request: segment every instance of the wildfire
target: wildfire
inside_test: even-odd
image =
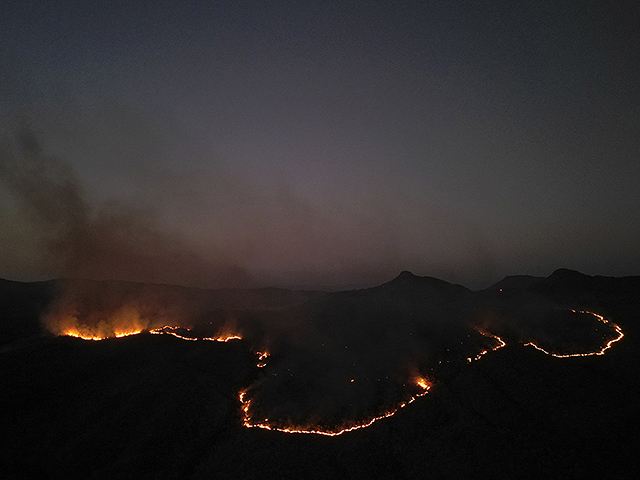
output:
[[[467,360],[469,363],[475,360],[479,360],[482,356],[486,354],[490,351],[495,351],[506,346],[507,344],[501,337],[479,329],[476,329],[477,332],[486,337],[492,338],[498,341],[500,343],[495,346],[490,350],[484,350],[482,351],[474,357],[468,357]]]
[[[611,348],[613,344],[621,340],[624,336],[622,330],[618,325],[598,314],[587,311],[582,311],[578,312],[571,310],[575,313],[579,313],[592,315],[599,321],[613,328],[618,336],[609,341],[598,351],[582,353],[561,354],[550,352],[540,347],[532,342],[525,343],[524,346],[530,346],[548,355],[558,358],[579,357],[583,357],[597,355],[604,355],[607,350]]]
[[[416,384],[424,390],[428,390],[431,388],[431,384],[428,381],[428,380],[422,377],[418,377],[420,378],[416,379]]]
[[[209,341],[224,342],[228,342],[232,340],[240,340],[243,338],[239,335],[234,334],[228,335],[224,334],[226,335],[222,335],[215,337],[205,337],[201,339],[204,340]]]
[[[191,329],[185,327],[175,326],[165,325],[165,326],[149,330],[150,335],[151,334],[163,334],[167,333],[172,332],[181,328],[188,331]]]
[[[269,356],[269,352],[265,351],[266,352],[261,352],[257,351],[259,352],[255,352],[258,357],[258,361],[257,366],[259,368],[264,368],[267,364],[266,360]]]
[[[165,326],[148,331],[152,334],[168,334],[180,339],[190,341],[196,341],[200,339],[197,337],[189,337],[181,335],[176,332],[178,330],[183,330],[189,332],[193,329],[184,327],[176,326],[165,325]],[[216,337],[204,337],[200,338],[204,341],[228,342],[232,340],[241,340],[242,338],[239,334],[223,334]]]
[[[103,340],[107,338],[120,338],[128,336],[140,334],[142,331],[142,329],[131,330],[129,331],[116,330],[113,336],[106,336],[94,335],[85,333],[81,333],[77,328],[73,328],[62,331],[61,335],[65,336],[69,336],[86,340],[98,341]]]
[[[380,420],[391,417],[403,408],[412,403],[418,398],[424,396],[429,392],[433,385],[431,381],[424,377],[419,376],[415,380],[415,384],[422,390],[407,400],[402,402],[392,409],[365,421],[334,429],[329,428],[325,429],[318,426],[314,427],[292,426],[280,426],[268,423],[268,418],[261,422],[253,422],[249,411],[251,406],[251,399],[247,399],[247,390],[239,391],[239,399],[242,406],[243,416],[243,425],[248,428],[257,428],[293,434],[312,434],[328,436],[337,436],[360,429],[365,428]]]
[[[185,327],[165,325],[165,326],[158,328],[149,330],[149,334],[166,334],[171,335],[182,340],[192,341],[196,341],[198,338],[183,336],[176,332],[176,330],[192,331],[191,329]]]
[[[103,335],[90,333],[92,329],[86,328],[86,332],[81,332],[76,326],[62,331],[61,335],[71,336],[85,340],[89,340],[98,341],[113,337],[118,338],[142,333],[145,330],[141,328],[129,329],[130,330],[120,329],[114,330],[112,334]],[[158,335],[171,335],[182,340],[191,341],[196,341],[200,338],[183,335],[177,332],[192,332],[191,328],[174,325],[164,325],[164,326],[148,330],[149,334]],[[233,340],[242,340],[241,336],[237,334],[223,334],[216,337],[203,337],[200,339],[208,341],[227,342]],[[260,360],[265,360],[268,353],[260,355]]]
[[[110,338],[119,338],[139,334],[146,330],[149,321],[141,315],[138,309],[127,304],[107,314],[97,313],[80,315],[76,313],[63,313],[58,311],[47,314],[44,320],[49,330],[54,334],[79,338],[85,340],[98,341]]]
[[[532,342],[523,343],[523,346],[530,346],[548,355],[558,358],[583,357],[598,355],[604,355],[607,350],[611,348],[613,344],[621,340],[624,336],[622,330],[618,325],[602,316],[593,312],[587,311],[581,311],[571,310],[571,312],[591,315],[599,321],[612,328],[613,328],[617,335],[616,337],[608,341],[600,350],[591,352],[561,354],[548,351]],[[478,329],[477,331],[483,335],[498,340],[499,344],[494,347],[490,350],[484,350],[474,357],[467,358],[468,363],[474,360],[478,360],[484,355],[490,351],[494,351],[507,345],[505,341],[496,335]]]
[[[243,414],[242,425],[247,428],[256,428],[287,433],[335,436],[365,428],[380,420],[391,417],[417,399],[427,394],[433,386],[433,381],[425,377],[418,375],[413,378],[413,384],[418,391],[406,400],[401,402],[391,409],[359,422],[348,422],[338,427],[327,427],[319,425],[308,426],[298,425],[283,425],[272,422],[268,419],[254,420],[251,413],[252,400],[248,395],[249,389],[241,390],[238,395]],[[97,341],[113,337],[117,338],[139,334],[147,329],[142,326],[141,320],[137,317],[132,317],[134,321],[125,322],[129,326],[114,328],[105,324],[92,328],[78,325],[76,320],[67,322],[67,327],[60,330],[60,334],[88,340]],[[203,340],[207,341],[226,342],[243,339],[240,334],[227,332],[211,337],[203,337],[187,336],[193,329],[176,325],[165,325],[161,327],[147,330],[150,334],[159,335],[171,335],[182,340],[191,341]],[[591,315],[604,324],[612,328],[616,333],[616,337],[608,341],[600,350],[591,352],[562,354],[550,352],[532,342],[527,342],[523,346],[530,346],[546,354],[559,358],[563,358],[583,356],[602,355],[625,336],[618,325],[598,314],[586,311],[572,311],[578,313]],[[478,333],[496,341],[495,345],[480,352],[474,357],[467,358],[468,362],[478,360],[488,353],[507,346],[507,342],[497,335],[477,328]],[[267,350],[254,352],[257,357],[256,367],[265,368],[270,354]],[[124,325],[121,320],[118,325]]]

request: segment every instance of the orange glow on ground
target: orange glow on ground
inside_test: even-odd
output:
[[[617,336],[609,341],[599,350],[591,352],[571,353],[563,354],[551,352],[543,348],[532,342],[523,343],[523,346],[530,346],[543,353],[558,358],[583,357],[598,355],[604,355],[607,350],[611,348],[613,344],[621,340],[625,336],[621,328],[613,322],[596,313],[588,311],[581,311],[571,310],[572,312],[577,313],[591,315],[601,322],[615,330]],[[490,350],[484,350],[472,358],[467,358],[468,363],[477,360],[490,351],[494,351],[507,345],[503,339],[491,333],[477,329],[480,334],[495,339],[500,343]]]
[[[158,335],[162,334],[166,334],[171,335],[182,340],[192,341],[196,341],[198,339],[193,337],[187,337],[179,334],[175,331],[178,330],[191,331],[191,329],[185,327],[165,325],[165,326],[154,329],[149,330],[149,333]]]
[[[248,389],[239,392],[239,399],[243,415],[242,423],[244,427],[299,434],[312,434],[328,436],[337,436],[360,429],[365,428],[382,419],[391,417],[403,408],[412,403],[418,398],[427,394],[433,386],[433,381],[425,377],[417,376],[412,380],[415,387],[419,388],[419,392],[389,410],[359,422],[345,422],[344,426],[336,427],[289,425],[282,425],[274,423],[270,423],[268,419],[254,420],[250,412],[252,401],[248,396]],[[578,353],[561,354],[547,351],[530,341],[523,346],[530,346],[548,355],[561,358],[598,355],[602,355],[625,336],[618,325],[598,314],[586,311],[577,312],[573,309],[574,313],[593,315],[597,320],[614,329],[617,336],[609,341],[598,351]],[[86,330],[73,326],[62,330],[60,334],[88,340],[97,341],[107,338],[117,338],[139,334],[146,329],[135,327],[110,330],[106,336],[97,334],[88,328]],[[191,328],[169,325],[148,330],[150,334],[160,335],[167,334],[183,340],[192,341],[203,340],[221,342],[228,342],[232,340],[241,340],[242,336],[236,333],[227,333],[212,337],[190,337],[182,335],[176,332],[190,332]],[[500,337],[487,331],[476,329],[482,335],[493,339],[498,343],[491,348],[482,351],[475,356],[467,358],[468,362],[478,360],[488,353],[507,346],[506,342]],[[270,353],[265,351],[256,351],[258,368],[265,368]]]
[[[68,328],[61,333],[61,335],[71,336],[85,340],[99,341],[108,338],[119,338],[142,333],[144,330],[141,328],[126,330],[115,330],[113,334],[107,335],[102,335],[92,334],[90,329],[87,328],[87,332],[82,332],[75,328]],[[191,328],[178,326],[166,325],[164,326],[148,330],[149,334],[160,335],[171,335],[182,340],[191,341],[196,341],[201,338],[185,336],[176,332],[180,330],[190,332]],[[201,340],[221,342],[228,342],[232,340],[240,340],[243,338],[238,334],[223,334],[216,337],[202,337]],[[261,355],[260,359],[266,359],[268,352],[263,358]]]
[[[75,314],[53,313],[46,316],[44,320],[49,330],[54,334],[79,338],[86,340],[98,341],[108,338],[119,338],[139,334],[146,330],[148,325],[148,320],[140,315],[138,309],[129,305],[125,305],[107,315],[98,313],[82,316]]]
[[[149,333],[154,334],[164,334],[173,333],[177,330],[180,330],[191,331],[191,328],[178,326],[165,325],[165,326],[152,329],[149,330]]]
[[[63,331],[62,336],[69,336],[86,340],[98,341],[103,340],[107,338],[120,338],[128,336],[140,334],[142,331],[142,329],[137,330],[125,331],[116,331],[113,336],[101,336],[81,333],[78,329],[70,329]]]
[[[484,336],[492,338],[500,342],[490,350],[484,350],[482,351],[474,357],[468,357],[467,360],[468,362],[477,361],[483,356],[491,351],[495,351],[506,346],[507,344],[501,337],[479,329],[476,329],[477,332]]]
[[[583,357],[597,355],[604,355],[606,351],[611,348],[613,344],[621,340],[624,336],[622,330],[618,325],[598,314],[587,311],[582,311],[578,312],[571,310],[575,313],[588,314],[594,316],[599,321],[613,328],[617,335],[614,339],[610,340],[598,351],[578,353],[561,354],[548,351],[531,342],[524,343],[524,346],[530,346],[548,355],[558,358]]]
[[[192,341],[196,341],[200,339],[197,337],[189,337],[178,334],[175,330],[181,330],[190,331],[193,329],[184,327],[166,325],[155,329],[149,330],[149,333],[154,334],[167,334],[183,340]],[[228,342],[232,340],[240,340],[243,338],[237,334],[223,334],[215,337],[202,337],[201,340],[205,341]]]
[[[431,384],[429,383],[427,379],[420,377],[417,379],[416,380],[416,384],[424,390],[428,390],[431,388]]]
[[[224,334],[226,335],[222,335],[215,337],[205,337],[201,339],[204,340],[209,341],[224,342],[228,342],[232,340],[240,340],[243,338],[239,335],[233,334],[227,335],[229,334]]]
[[[255,352],[258,357],[258,361],[257,366],[258,368],[262,368],[266,367],[267,363],[267,358],[268,358],[270,354],[266,351],[262,352],[256,351],[258,352]]]
[[[429,392],[433,385],[431,381],[424,377],[416,377],[415,383],[422,391],[402,402],[392,409],[377,416],[371,418],[360,423],[353,423],[343,427],[333,428],[324,428],[320,426],[282,426],[268,423],[268,418],[260,422],[253,422],[250,414],[251,400],[247,398],[247,394],[248,390],[239,391],[239,398],[243,414],[243,425],[248,428],[258,428],[292,434],[311,434],[329,436],[337,436],[360,429],[365,428],[380,420],[393,416],[401,409],[414,402],[416,399],[425,395]]]

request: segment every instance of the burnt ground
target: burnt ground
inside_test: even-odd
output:
[[[574,302],[607,315],[622,327],[626,337],[603,356],[557,359],[514,343],[450,374],[436,384],[432,392],[395,415],[368,428],[332,438],[309,435],[292,435],[242,427],[237,391],[256,379],[255,357],[245,343],[184,342],[173,337],[145,335],[94,342],[44,335],[38,328],[37,312],[49,301],[48,285],[2,283],[2,344],[0,348],[0,477],[5,478],[490,478],[624,478],[635,470],[635,438],[638,425],[637,400],[640,389],[640,366],[637,354],[640,327],[637,280],[582,276],[576,272],[559,271],[545,279],[513,287],[512,296],[525,290],[564,302]]]

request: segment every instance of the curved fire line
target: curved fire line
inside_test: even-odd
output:
[[[585,311],[576,312],[576,310],[571,310],[576,313],[588,314],[594,316],[597,320],[614,329],[617,333],[617,337],[609,341],[598,351],[581,353],[561,354],[550,352],[532,342],[525,343],[524,346],[530,346],[548,355],[558,358],[583,357],[597,355],[604,355],[607,350],[611,348],[613,344],[621,340],[625,336],[621,328],[616,324],[600,315],[593,312]]]
[[[256,428],[293,434],[311,434],[329,436],[337,436],[350,432],[368,427],[378,421],[392,416],[419,398],[428,394],[433,386],[433,382],[425,377],[417,377],[414,384],[423,390],[402,402],[392,409],[359,423],[352,424],[343,428],[333,429],[328,428],[295,426],[280,426],[268,423],[268,418],[261,422],[252,422],[250,411],[252,399],[247,398],[248,389],[240,391],[238,396],[243,414],[242,425],[247,428]],[[617,337],[609,341],[598,351],[582,353],[559,354],[548,351],[531,342],[527,342],[522,346],[530,346],[548,355],[558,358],[580,357],[598,355],[602,355],[625,336],[622,330],[618,325],[598,314],[588,311],[580,311],[572,310],[573,312],[592,315],[599,321],[613,328],[617,332]],[[498,344],[491,348],[483,350],[474,357],[468,357],[466,361],[470,362],[478,360],[488,353],[507,346],[506,342],[499,336],[481,329],[475,329],[482,335],[496,340]],[[185,327],[165,325],[159,328],[149,330],[149,334],[168,334],[180,339],[190,341],[198,341],[198,337],[188,337],[178,334],[176,330],[192,331]],[[242,340],[241,336],[237,334],[224,334],[216,337],[204,337],[200,340],[207,341],[227,342],[233,340]],[[110,337],[100,337],[81,334],[75,331],[68,331],[63,334],[85,340],[99,341]],[[258,357],[256,367],[265,368],[270,352],[254,352]],[[118,338],[142,333],[143,330],[115,332],[114,336]]]
[[[419,377],[416,381],[416,385],[423,389],[423,391],[413,396],[408,400],[400,403],[398,406],[380,415],[371,418],[361,423],[357,423],[347,427],[336,429],[322,429],[318,427],[284,426],[278,426],[269,424],[267,419],[262,423],[252,423],[249,411],[251,404],[251,400],[246,398],[247,390],[239,391],[239,398],[244,416],[243,421],[243,426],[250,428],[259,428],[271,431],[275,431],[292,434],[311,434],[327,436],[337,436],[360,429],[368,427],[380,420],[391,417],[403,408],[412,403],[418,398],[427,394],[432,387],[432,382],[423,377]]]
[[[479,360],[483,356],[491,351],[495,351],[508,345],[502,338],[498,336],[485,331],[484,330],[476,329],[477,332],[486,337],[492,338],[498,341],[500,343],[489,350],[486,349],[477,354],[475,357],[468,357],[467,360],[470,364],[470,362]]]

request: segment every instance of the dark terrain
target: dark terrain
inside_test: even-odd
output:
[[[207,291],[177,287],[99,282],[73,299],[88,309],[87,292],[118,291],[117,302],[130,296],[164,302],[163,315],[175,305],[196,305],[182,320],[195,327],[209,318],[222,323],[232,320],[246,338],[228,343],[183,341],[171,336],[145,334],[96,342],[52,335],[42,327],[41,314],[52,310],[63,282],[22,283],[0,280],[0,478],[624,478],[635,470],[638,419],[636,403],[640,389],[640,365],[637,341],[640,322],[640,277],[590,277],[571,270],[558,270],[548,277],[508,277],[482,293],[406,272],[384,285],[370,289],[330,294],[272,289]],[[364,417],[380,402],[395,400],[406,362],[433,377],[435,385],[431,392],[394,416],[340,437],[279,433],[243,427],[238,391],[261,381],[257,394],[267,412],[281,407],[292,417],[305,417],[323,407],[336,418],[344,413]],[[626,335],[602,356],[558,359],[519,344],[530,337],[555,339],[559,328],[558,307],[591,310],[613,319]],[[467,365],[466,353],[491,343],[483,337],[475,338],[470,324],[488,327],[505,338],[509,345]],[[356,380],[353,392],[343,388],[344,379],[393,374],[398,373],[375,391]],[[266,344],[274,353],[265,371],[256,368],[255,350]],[[293,372],[287,380],[264,379],[285,370]],[[587,333],[572,329],[568,332],[592,342]],[[324,407],[331,397],[337,398],[335,405]],[[551,346],[562,348],[569,339]]]

